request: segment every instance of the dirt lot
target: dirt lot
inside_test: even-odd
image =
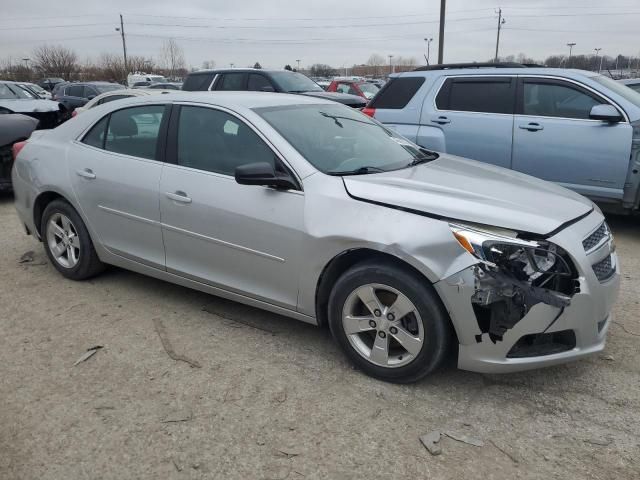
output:
[[[0,419],[0,479],[149,479],[216,478],[227,479],[370,478],[489,479],[517,478],[640,479],[640,220],[611,218],[625,275],[605,353],[585,361],[534,372],[499,376],[473,374],[450,367],[416,385],[397,386],[375,381],[352,369],[325,330],[115,268],[89,282],[77,283],[63,279],[47,262],[40,244],[23,233],[9,196],[0,197]],[[444,437],[441,456],[433,457],[421,444],[418,437],[434,429],[471,436],[485,442],[481,448]],[[197,362],[201,368],[169,358],[155,328],[160,327],[176,353]],[[85,362],[72,366],[85,350],[96,345],[105,346]],[[33,262],[18,263],[26,251],[35,251]]]

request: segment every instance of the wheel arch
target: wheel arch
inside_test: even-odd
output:
[[[38,194],[33,203],[33,219],[36,232],[39,238],[42,236],[41,227],[43,213],[48,205],[52,202],[59,199],[63,200],[70,204],[74,209],[76,208],[70,200],[58,191],[52,190],[47,190]]]
[[[328,323],[328,302],[332,287],[337,279],[350,268],[359,263],[370,260],[376,260],[382,263],[390,264],[406,270],[424,279],[430,286],[434,283],[422,272],[410,263],[395,255],[370,248],[362,247],[344,251],[333,257],[325,266],[317,281],[315,300],[316,319],[318,326],[325,327]]]

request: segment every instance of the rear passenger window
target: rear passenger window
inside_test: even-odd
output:
[[[65,92],[67,96],[78,97],[83,97],[84,92],[84,88],[85,87],[76,85],[77,86],[71,86],[66,88]]]
[[[244,90],[244,83],[245,73],[224,73],[221,83],[220,81],[217,87],[217,90],[226,90],[231,91]]]
[[[513,82],[511,78],[504,78],[500,79],[450,79],[446,80],[436,98],[436,105],[438,109],[443,110],[509,114],[514,113],[514,93]]]
[[[183,85],[182,90],[189,91],[204,91],[208,90],[215,76],[214,72],[207,74],[194,74],[187,76],[187,77]]]
[[[106,127],[107,127],[108,115],[100,120],[83,138],[82,143],[98,148],[103,149],[104,147],[104,142]]]
[[[113,112],[110,117],[105,145],[106,150],[118,153],[149,159],[156,159],[156,149],[158,137],[165,107],[161,105],[148,106],[129,108]]]
[[[177,163],[183,166],[205,171],[230,175],[234,175],[236,167],[249,163],[260,162],[267,162],[275,166],[275,155],[256,133],[240,120],[224,112],[208,108],[184,106],[180,110],[177,144]]]
[[[425,77],[401,77],[391,79],[373,99],[369,105],[371,108],[388,109],[403,109],[415,95],[425,81]]]

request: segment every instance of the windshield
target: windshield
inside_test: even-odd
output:
[[[107,85],[92,85],[101,93],[103,93],[116,90],[124,89],[124,86],[116,84],[111,84]]]
[[[636,106],[640,108],[640,93],[632,89],[627,86],[608,77],[601,75],[595,75],[590,78],[611,90],[625,99]]]
[[[299,105],[280,107],[258,108],[254,110],[273,127],[303,156],[316,168],[324,173],[341,175],[373,173],[377,171],[388,171],[407,167],[411,164],[434,159],[437,155],[426,151],[404,139],[358,111],[343,105]]]
[[[43,89],[43,88],[36,84],[29,83],[25,85],[29,88],[37,93],[41,94],[42,93],[46,93],[47,91]]]
[[[153,83],[166,83],[167,81],[167,79],[163,76],[148,76],[149,81]]]
[[[376,85],[371,83],[365,82],[365,83],[358,84],[361,91],[362,91],[364,95],[367,99],[371,99],[379,90],[379,89]]]
[[[5,83],[0,83],[0,99],[31,99],[35,97],[22,88],[16,85]]]
[[[295,93],[298,92],[324,91],[321,87],[309,78],[302,74],[296,72],[283,71],[279,72],[272,72],[271,76],[275,83],[285,92]]]

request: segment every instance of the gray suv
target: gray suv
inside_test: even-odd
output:
[[[560,184],[592,199],[609,211],[627,213],[638,210],[640,201],[640,94],[607,77],[588,71],[531,67],[509,64],[458,64],[423,67],[414,71],[394,75],[364,111],[412,141],[426,148],[471,158],[518,171]]]

